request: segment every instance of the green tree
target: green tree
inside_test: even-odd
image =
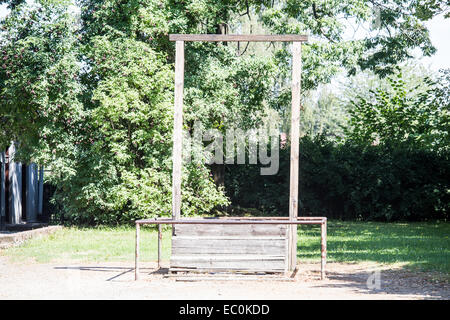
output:
[[[0,146],[4,150],[12,140],[20,142],[19,157],[30,158],[40,163],[52,161],[55,175],[67,179],[74,174],[72,167],[76,159],[73,146],[87,134],[83,125],[85,113],[78,97],[81,88],[78,79],[80,66],[76,56],[75,21],[63,5],[46,2],[42,4],[17,5],[1,23],[0,50],[1,59],[0,68],[0,125]]]
[[[411,51],[418,48],[424,56],[431,56],[436,51],[430,40],[428,31],[424,23],[437,15],[448,11],[449,5],[446,1],[425,1],[401,0],[390,1],[380,0],[363,1],[343,0],[309,0],[305,1],[285,0],[282,1],[246,1],[248,8],[244,13],[256,20],[257,26],[262,25],[266,33],[285,34],[309,34],[310,41],[303,45],[302,90],[307,101],[309,90],[315,89],[321,84],[330,82],[335,76],[343,72],[350,76],[356,75],[363,71],[371,71],[382,77],[392,74],[400,63],[412,58]],[[283,118],[289,114],[290,104],[290,71],[291,57],[289,45],[283,44],[270,48],[278,69],[278,73],[269,106],[279,111]],[[235,30],[241,30],[244,23],[241,18],[235,25]],[[348,31],[353,28],[358,30],[353,35]]]
[[[303,47],[303,89],[309,90],[327,82],[344,68],[352,75],[361,69],[370,69],[382,75],[388,74],[397,63],[408,58],[410,49],[420,48],[426,56],[434,52],[423,22],[445,9],[439,2],[394,1],[388,4],[383,1],[322,1],[154,0],[81,0],[77,2],[80,12],[79,17],[69,10],[70,1],[42,0],[30,5],[20,0],[0,0],[9,6],[11,13],[2,23],[0,88],[2,98],[0,112],[0,138],[4,146],[12,140],[20,140],[23,157],[51,166],[53,181],[58,188],[55,197],[62,206],[64,214],[76,220],[91,222],[128,222],[138,217],[170,215],[171,138],[174,46],[168,39],[168,33],[229,33],[242,14],[251,15],[270,33],[308,33],[313,41]],[[257,126],[266,116],[267,107],[283,111],[289,107],[290,52],[287,44],[267,49],[265,55],[257,57],[256,52],[231,43],[187,43],[186,47],[185,128],[191,131],[194,120],[200,120],[204,127],[222,130],[232,125],[248,128]],[[228,202],[221,189],[215,186],[208,166],[189,164],[183,174],[183,214],[201,214]],[[372,23],[372,32],[362,39],[344,39],[345,22]]]

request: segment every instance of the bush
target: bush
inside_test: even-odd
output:
[[[450,206],[450,165],[448,153],[439,154],[404,144],[371,146],[363,146],[349,143],[335,144],[322,137],[313,138],[303,137],[300,141],[299,216],[326,216],[330,218],[389,221],[398,220],[412,220],[447,219]],[[268,214],[288,216],[289,191],[290,149],[280,149],[280,172],[273,176],[260,176],[258,165],[243,165],[227,166],[226,177],[226,191],[233,205],[257,208]]]

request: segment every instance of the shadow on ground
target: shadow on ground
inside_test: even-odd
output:
[[[450,269],[450,242],[448,238],[450,231],[450,224],[444,223],[385,223],[359,222],[348,222],[330,221],[328,227],[327,247],[328,251],[328,260],[338,262],[355,262],[374,261],[380,263],[402,263],[415,270],[435,270],[446,274]],[[302,226],[299,230],[299,238],[297,255],[300,260],[314,260],[320,258],[320,229],[309,226]]]
[[[322,283],[316,282],[314,286],[317,288],[324,288],[349,289],[363,294],[374,295],[384,294],[389,295],[404,296],[405,300],[415,297],[421,297],[427,299],[450,299],[450,287],[447,280],[438,273],[413,271],[403,268],[397,268],[393,269],[368,267],[368,271],[363,268],[358,268],[358,264],[353,264],[356,268],[352,268],[350,263],[347,268],[344,264],[340,264],[336,263],[336,267],[332,268],[332,271],[327,271],[327,281]]]
[[[336,298],[339,298],[339,292],[351,293],[361,297],[372,298],[378,298],[383,294],[387,299],[391,295],[406,299],[418,298],[429,299],[450,299],[450,287],[447,280],[438,279],[439,274],[431,272],[414,272],[403,268],[389,269],[380,265],[356,263],[352,264],[342,263],[332,263],[328,264],[327,279],[323,281],[320,280],[320,265],[312,263],[299,264],[299,269],[295,276],[295,281],[288,284],[294,286],[304,286],[322,293],[331,290],[336,293]],[[104,281],[132,282],[134,278],[134,268],[123,266],[56,266],[55,270],[78,270],[82,272],[96,272],[109,273],[107,277],[103,277]],[[141,271],[141,279],[145,281],[166,281],[165,283],[173,283],[176,277],[166,278],[169,273],[168,268],[161,268],[143,267]],[[242,282],[241,280],[231,281],[216,280],[226,286],[233,287],[235,283]],[[203,279],[215,282],[214,277],[209,274]],[[267,280],[274,284],[277,280]],[[254,281],[259,282],[264,279]],[[201,274],[198,278],[202,278]]]

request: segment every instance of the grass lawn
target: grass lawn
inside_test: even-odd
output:
[[[427,271],[436,271],[450,273],[450,223],[389,223],[328,221],[328,261],[347,262],[371,261],[389,264],[400,263],[409,268]],[[320,261],[320,228],[311,226],[301,226],[299,232],[298,251],[297,255],[299,259]]]
[[[428,271],[436,271],[450,273],[450,223],[385,223],[328,221],[328,261],[347,262],[373,261],[383,263],[403,263],[406,267]],[[38,262],[49,262],[64,261],[68,263],[77,262],[134,261],[134,242],[135,232],[133,228],[129,227],[105,228],[73,228],[64,229],[46,238],[30,240],[21,246],[0,251],[0,255],[7,256],[16,261],[25,261],[29,259],[33,259]],[[300,226],[298,233],[298,259],[305,261],[320,261],[320,226]],[[157,257],[157,230],[149,228],[141,228],[141,261],[155,261]],[[170,229],[163,232],[163,260],[168,260],[170,256]]]

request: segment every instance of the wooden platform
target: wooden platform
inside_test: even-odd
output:
[[[169,218],[145,219],[135,221],[136,226],[135,259],[135,280],[139,280],[140,234],[141,225],[158,225],[158,268],[161,268],[162,236],[161,225],[172,225],[172,253],[170,262],[169,273],[175,275],[190,274],[197,278],[194,274],[204,276],[206,274],[229,278],[234,278],[238,275],[278,275],[284,272],[284,278],[290,272],[296,273],[296,268],[290,269],[291,251],[289,247],[290,235],[292,225],[320,225],[321,235],[321,279],[325,279],[327,224],[327,217],[298,217],[294,218],[284,217],[241,217],[225,218],[210,217],[202,218],[167,219]]]
[[[193,270],[215,272],[254,272],[283,273],[287,271],[288,265],[288,225],[253,225],[247,224],[241,225],[201,224],[177,225],[172,240],[172,252],[169,272]]]

